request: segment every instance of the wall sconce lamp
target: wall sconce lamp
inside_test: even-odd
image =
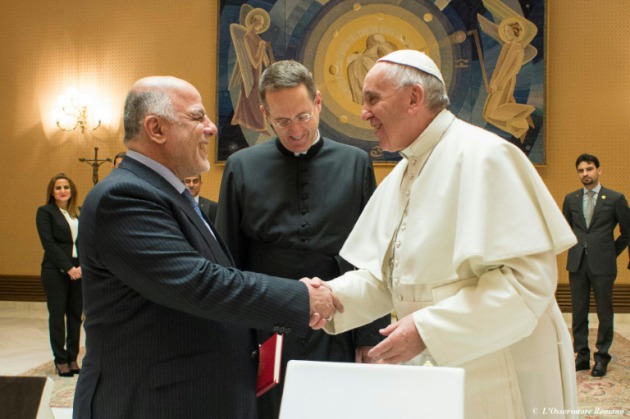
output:
[[[72,131],[79,128],[83,134],[88,130],[93,131],[101,126],[101,120],[93,117],[94,111],[92,107],[92,99],[86,95],[80,95],[77,89],[72,87],[67,89],[65,93],[60,95],[57,100],[58,107],[56,110],[56,126],[63,131]]]
[[[79,95],[79,91],[75,88],[69,87],[65,93],[58,96],[57,103],[57,107],[54,112],[57,127],[63,131],[73,131],[79,128],[83,135],[86,131],[94,131],[101,126],[101,119],[95,116],[97,107],[93,106],[91,97],[84,95]],[[111,162],[111,158],[101,159],[98,158],[98,147],[94,146],[94,158],[90,159],[86,158],[79,158],[79,162],[84,162],[88,164],[92,167],[92,179],[94,186],[99,180],[98,172],[100,165],[106,162]]]

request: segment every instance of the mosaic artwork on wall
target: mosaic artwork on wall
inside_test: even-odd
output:
[[[415,49],[427,53],[439,66],[443,74],[451,101],[450,110],[460,118],[491,131],[521,148],[534,164],[545,164],[545,129],[544,118],[545,78],[544,35],[545,25],[545,0],[410,0],[319,1],[305,0],[250,1],[221,0],[219,4],[218,79],[218,122],[217,161],[221,162],[238,150],[269,140],[275,136],[260,110],[257,83],[263,70],[276,60],[295,59],[311,70],[323,100],[319,129],[323,136],[364,149],[376,163],[392,163],[400,159],[397,153],[382,152],[370,125],[361,119],[362,85],[364,76],[378,58],[397,49]]]

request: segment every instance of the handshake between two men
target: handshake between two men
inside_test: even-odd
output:
[[[309,295],[310,307],[310,316],[309,325],[312,329],[317,330],[321,329],[325,326],[326,322],[332,320],[333,315],[338,311],[343,313],[344,308],[339,298],[332,293],[332,290],[319,278],[316,277],[312,278],[303,278],[299,280],[307,286]]]

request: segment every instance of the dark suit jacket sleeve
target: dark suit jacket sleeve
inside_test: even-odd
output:
[[[572,221],[571,213],[569,207],[569,203],[568,201],[569,197],[567,194],[564,199],[562,207],[562,211],[565,218],[570,227],[573,228]]]
[[[224,323],[229,323],[252,328],[271,330],[279,324],[299,335],[304,335],[308,332],[309,310],[309,298],[306,286],[301,282],[241,271],[218,264],[209,253],[197,228],[190,220],[197,215],[188,207],[189,214],[180,206],[179,195],[173,196],[145,185],[125,184],[113,188],[91,209],[97,213],[90,219],[99,220],[92,226],[93,232],[82,229],[84,234],[95,234],[100,264],[108,267],[117,278],[146,298],[158,304],[204,318]]]
[[[581,227],[580,221],[574,218],[579,216],[573,214],[572,207],[578,204],[574,204],[574,200],[578,199],[579,193],[576,191],[570,193],[565,196],[562,206],[562,212],[567,222],[578,239],[578,243],[569,249],[567,255],[566,269],[570,272],[576,272],[579,267],[583,250],[582,239],[583,231]]]
[[[630,232],[630,209],[627,201],[623,194],[616,200],[615,205],[615,212],[619,226],[620,230],[620,235],[615,241],[615,246],[617,255],[621,254],[628,245],[628,241]]]
[[[69,243],[71,253],[72,240],[69,225],[67,232],[61,230],[55,220],[52,210],[58,210],[50,205],[46,205],[38,208],[36,216],[36,225],[38,232],[45,254],[45,260],[51,262],[56,268],[65,273],[73,267],[71,256],[62,246],[63,242],[67,248]]]

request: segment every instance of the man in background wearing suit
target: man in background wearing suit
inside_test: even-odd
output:
[[[590,375],[597,377],[605,376],[610,358],[609,350],[613,339],[613,286],[617,273],[617,257],[628,244],[628,237],[630,225],[630,211],[625,197],[620,193],[603,187],[599,182],[601,171],[598,158],[588,154],[581,154],[576,161],[577,174],[584,187],[568,194],[564,199],[563,212],[578,240],[577,244],[569,250],[567,264],[572,300],[572,325],[574,341],[574,350],[577,354],[576,363],[576,371],[590,369],[590,351],[588,345],[588,322],[590,290],[593,289],[599,323],[596,346],[598,351],[594,354],[595,364]],[[614,239],[614,230],[618,223],[620,228],[620,236]]]
[[[218,204],[214,201],[208,199],[199,195],[203,182],[200,174],[199,176],[194,176],[185,178],[184,182],[186,186],[195,200],[198,204],[203,214],[214,223],[215,222]]]
[[[252,419],[256,417],[255,387],[258,362],[253,354],[257,347],[254,329],[265,329],[305,336],[309,325],[318,328],[341,306],[328,290],[313,288],[307,280],[297,281],[237,270],[227,249],[211,223],[207,223],[181,180],[209,170],[206,145],[217,130],[206,114],[199,92],[188,82],[171,77],[147,77],[135,82],[127,96],[124,113],[125,143],[129,151],[120,166],[91,190],[83,205],[80,236],[84,290],[86,353],[74,400],[73,418],[177,418]]]

